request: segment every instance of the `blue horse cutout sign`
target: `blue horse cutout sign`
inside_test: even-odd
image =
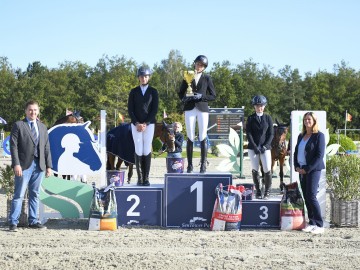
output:
[[[94,136],[89,128],[90,122],[89,120],[88,122],[79,124],[63,124],[52,127],[49,131],[49,138],[52,158],[53,168],[52,168],[55,173],[66,175],[93,174],[99,173],[103,165],[101,159],[100,154],[96,146],[95,140]]]

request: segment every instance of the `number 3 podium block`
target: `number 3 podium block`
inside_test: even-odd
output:
[[[140,225],[163,226],[163,196],[164,184],[153,184],[149,187],[133,186],[126,186],[120,187],[115,189],[115,193],[116,197],[118,214],[118,226],[127,225]]]
[[[276,229],[280,229],[280,204],[281,196],[276,196],[278,197],[272,196],[274,197],[270,197],[270,200],[256,200],[242,201],[242,218],[241,227],[243,228]]]
[[[232,175],[229,173],[223,173],[189,174],[185,173],[183,174],[169,173],[165,175],[165,227],[188,228],[210,228],[211,217],[216,197],[215,193],[215,189],[218,184],[221,183],[225,186],[232,184]]]

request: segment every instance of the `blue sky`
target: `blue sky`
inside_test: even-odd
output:
[[[187,62],[191,62],[199,53],[208,56],[210,64],[229,60],[234,66],[250,59],[256,63],[270,66],[275,73],[286,65],[299,69],[302,74],[309,71],[314,73],[320,70],[333,71],[333,64],[339,64],[343,59],[352,69],[360,70],[359,34],[360,20],[360,1],[354,0],[270,0],[215,0],[199,1],[184,0],[180,1],[162,0],[145,1],[141,0],[23,0],[0,0],[0,56],[7,58],[14,68],[26,69],[28,64],[36,60],[50,68],[55,68],[65,61],[80,61],[94,67],[103,55],[132,57],[139,64],[144,62],[151,66],[167,58],[170,50],[178,50]]]

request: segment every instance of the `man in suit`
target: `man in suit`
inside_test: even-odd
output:
[[[26,117],[22,120],[15,123],[12,128],[10,139],[10,148],[12,161],[12,165],[15,175],[15,188],[9,218],[9,230],[15,232],[17,231],[18,220],[21,213],[22,204],[26,190],[28,188],[29,200],[29,211],[28,218],[29,228],[40,229],[45,229],[47,228],[38,221],[39,193],[40,187],[45,172],[46,177],[50,176],[51,172],[52,164],[47,127],[37,119],[39,112],[39,104],[35,101],[31,100],[26,103],[25,110]]]
[[[187,165],[187,173],[193,173],[193,167],[192,161],[193,153],[193,145],[195,138],[195,132],[196,120],[198,125],[201,155],[200,166],[200,173],[206,173],[207,153],[207,130],[209,118],[209,111],[208,102],[215,100],[216,96],[215,89],[211,77],[203,72],[208,65],[208,61],[207,57],[203,55],[199,55],[194,61],[195,77],[191,84],[191,86],[194,96],[186,97],[186,91],[188,86],[187,82],[183,79],[178,95],[184,104],[185,120],[187,136],[187,147],[186,145],[188,167]]]

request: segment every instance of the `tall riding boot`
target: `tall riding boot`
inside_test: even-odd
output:
[[[135,164],[138,177],[138,181],[137,184],[138,186],[142,186],[143,184],[143,169],[142,171],[143,156],[138,156],[136,153],[135,156]]]
[[[201,152],[200,169],[200,173],[204,173],[206,172],[207,158],[207,139],[204,139],[204,140],[200,142]]]
[[[143,186],[149,186],[150,184],[149,179],[149,175],[151,164],[151,153],[146,156],[143,156]]]
[[[255,197],[257,198],[255,199],[262,199],[262,196],[260,186],[260,181],[259,172],[254,170],[252,170],[252,173],[253,181],[255,185],[256,193]]]
[[[264,198],[265,199],[269,199],[272,183],[272,178],[271,171],[270,171],[264,174],[265,187]]]
[[[189,139],[188,138],[186,147],[187,157],[187,161],[188,165],[187,169],[187,173],[192,173],[193,171],[193,165],[192,161],[193,153],[193,142]]]

